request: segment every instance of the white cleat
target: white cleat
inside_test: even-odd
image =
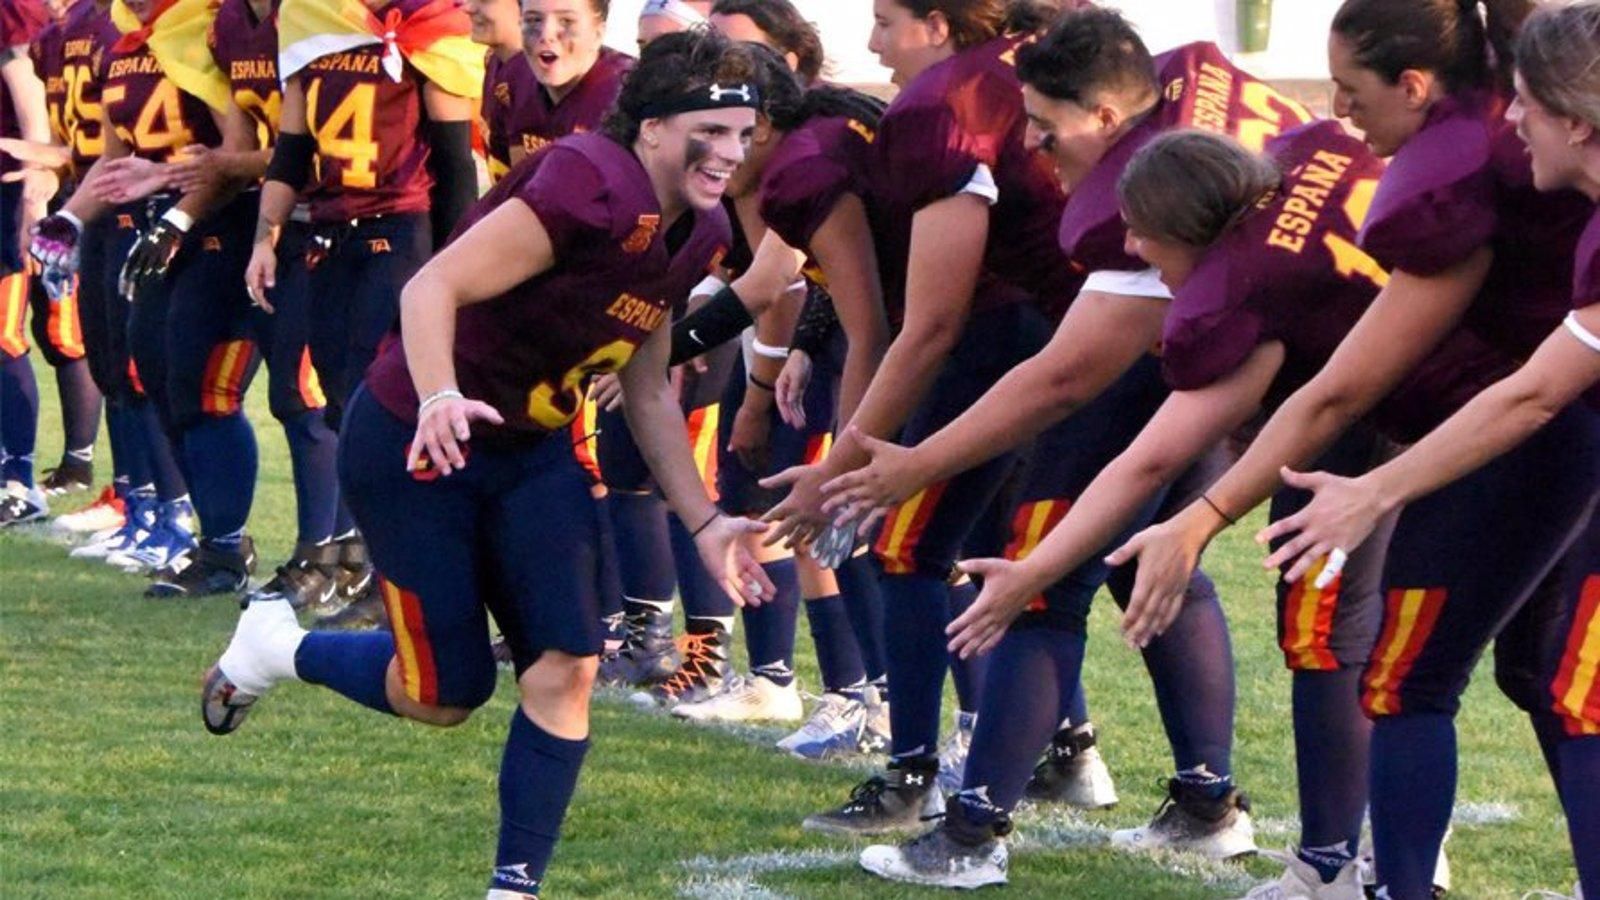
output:
[[[1119,802],[1112,776],[1096,745],[1096,734],[1091,726],[1086,724],[1076,729],[1058,731],[1025,788],[1025,797],[1037,803],[1059,803],[1085,810],[1098,810],[1112,808]]]
[[[1173,778],[1169,782],[1169,795],[1149,824],[1141,827],[1114,831],[1111,838],[1112,847],[1137,852],[1161,850],[1199,854],[1213,860],[1224,860],[1251,854],[1257,851],[1247,797],[1233,788],[1221,799],[1210,799],[1200,791]]]
[[[858,861],[863,869],[885,879],[905,883],[956,889],[972,889],[1008,883],[1008,851],[1004,840],[996,838],[975,846],[965,845],[953,839],[945,827],[938,827],[901,845],[873,845],[863,850]]]
[[[790,721],[798,723],[804,716],[803,705],[796,682],[781,687],[769,679],[757,675],[747,676],[734,676],[726,681],[721,691],[700,702],[680,704],[672,708],[671,713],[677,717],[700,722]]]
[[[1242,900],[1365,900],[1366,895],[1362,883],[1360,861],[1352,860],[1340,870],[1333,882],[1324,884],[1316,868],[1300,858],[1292,847],[1283,852],[1261,851],[1263,857],[1282,862],[1287,869],[1278,880],[1260,885],[1250,891]]]
[[[89,542],[70,551],[69,556],[76,559],[105,560],[112,554],[133,551],[148,535],[150,531],[136,525],[130,528],[127,524],[107,532],[96,533]]]
[[[242,723],[252,704],[275,685],[283,681],[298,679],[295,669],[295,654],[307,631],[300,626],[291,605],[285,599],[255,599],[247,602],[229,645],[205,678],[202,699],[202,714],[207,729],[217,735],[230,733]]]
[[[116,496],[114,489],[108,486],[93,504],[76,512],[59,516],[52,520],[52,529],[67,537],[75,537],[113,531],[121,527],[125,521],[123,501]]]
[[[867,712],[863,703],[836,692],[827,692],[820,698],[809,719],[796,731],[776,743],[777,749],[805,759],[821,760],[854,755],[858,752]]]

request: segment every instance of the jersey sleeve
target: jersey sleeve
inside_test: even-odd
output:
[[[1230,262],[1225,248],[1217,247],[1176,293],[1164,323],[1162,350],[1163,374],[1170,388],[1182,391],[1204,388],[1237,370],[1261,342],[1267,339],[1268,324],[1250,298],[1250,285]]]
[[[883,195],[891,207],[916,210],[957,193],[970,182],[980,165],[996,166],[1004,135],[973,128],[950,102],[917,103],[884,118],[877,141],[879,165],[876,174]]]
[[[760,208],[763,221],[791,247],[808,248],[814,235],[843,196],[851,191],[851,174],[839,161],[816,155],[768,172],[762,183]]]
[[[564,147],[552,147],[531,178],[516,189],[516,196],[533,211],[548,234],[558,261],[593,247],[597,238],[608,241],[613,230],[609,188],[599,169],[578,151]]]
[[[1360,246],[1386,267],[1425,276],[1435,274],[1461,262],[1489,241],[1497,225],[1495,186],[1488,135],[1481,123],[1466,117],[1455,117],[1429,126],[1415,136],[1396,155],[1379,186],[1359,239]]]

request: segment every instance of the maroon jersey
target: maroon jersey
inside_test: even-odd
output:
[[[520,57],[521,65],[504,65],[510,89],[510,103],[506,106],[503,124],[508,149],[519,145],[529,154],[566,135],[596,130],[620,93],[624,77],[636,63],[632,57],[609,48],[602,48],[596,62],[559,102],[553,102],[548,92],[535,79],[526,57]]]
[[[1059,224],[1059,244],[1075,265],[1086,271],[1143,271],[1149,264],[1125,253],[1126,231],[1116,193],[1117,182],[1129,159],[1153,137],[1168,129],[1197,128],[1232,137],[1253,151],[1260,152],[1270,138],[1313,119],[1309,111],[1233,65],[1215,45],[1202,42],[1182,46],[1155,58],[1160,95],[1156,108],[1111,147],[1092,171],[1073,190]]]
[[[278,130],[282,100],[281,83],[278,76],[278,41],[276,9],[263,20],[258,22],[247,0],[224,0],[211,27],[208,39],[213,58],[229,79],[233,101],[256,125],[260,148],[273,147]]]
[[[100,8],[94,0],[80,0],[70,8],[61,26],[61,68],[65,98],[62,121],[66,136],[64,142],[71,152],[73,171],[81,176],[104,152],[102,89],[104,59],[111,46],[120,36],[106,9]]]
[[[866,195],[874,132],[864,123],[845,117],[813,117],[785,135],[766,165],[760,188],[760,214],[766,225],[791,247],[808,252],[814,235],[845,194]]]
[[[1357,246],[1356,238],[1384,168],[1382,161],[1335,123],[1326,121],[1300,127],[1268,142],[1267,149],[1285,173],[1281,187],[1242,223],[1211,247],[1175,295],[1164,324],[1162,358],[1164,377],[1175,390],[1198,390],[1233,373],[1260,344],[1276,341],[1284,345],[1285,361],[1264,402],[1270,411],[1319,372],[1388,280],[1385,271]],[[1392,438],[1410,443],[1431,429],[1487,384],[1483,373],[1506,371],[1510,362],[1459,329],[1374,412],[1375,423]]]
[[[340,221],[382,214],[428,212],[433,178],[427,166],[430,150],[419,129],[424,118],[423,89],[426,79],[407,60],[398,83],[382,69],[383,44],[372,44],[316,58],[300,74],[305,87],[309,133],[317,140],[316,170],[307,192],[313,221]],[[390,8],[409,15],[429,0],[396,0],[375,14],[381,20]]]
[[[165,75],[157,59],[145,43],[132,48],[119,40],[105,55],[104,77],[101,96],[108,122],[135,156],[158,162],[169,162],[181,148],[194,144],[216,147],[221,144],[221,135],[210,109],[201,99],[183,91]]]
[[[1494,95],[1479,93],[1442,99],[1432,107],[1421,130],[1396,153],[1374,199],[1371,214],[1361,234],[1361,246],[1386,266],[1422,276],[1433,275],[1465,259],[1486,245],[1495,252],[1490,272],[1463,324],[1519,360],[1527,357],[1554,329],[1571,305],[1567,276],[1579,234],[1592,205],[1574,191],[1542,195],[1533,188],[1529,157],[1513,126],[1504,120],[1505,103]]]
[[[491,173],[495,178],[502,177],[512,164],[507,119],[514,104],[539,87],[525,53],[518,52],[503,61],[491,52],[486,59],[484,90],[482,96],[482,114],[487,137],[486,141]]]
[[[974,305],[976,309],[1029,299],[1053,310],[1064,308],[1081,285],[1051,238],[1066,197],[1048,164],[1024,148],[1025,118],[1014,61],[1023,37],[1001,37],[963,51],[925,70],[894,99],[880,124],[873,157],[872,196],[881,213],[878,234],[887,305],[892,323],[902,318],[912,217],[923,207],[961,192],[982,165],[990,170],[998,190],[998,200],[991,208],[989,233]]]
[[[456,230],[459,235],[505,202],[524,202],[538,217],[555,248],[556,266],[493,299],[459,310],[453,358],[462,393],[493,405],[505,419],[503,427],[476,427],[475,439],[527,441],[564,427],[579,412],[581,386],[591,374],[618,371],[655,328],[667,320],[672,300],[692,287],[731,239],[728,220],[720,210],[687,214],[666,235],[650,178],[630,151],[603,135],[569,136],[519,164],[470,210]],[[400,342],[394,341],[383,350],[367,374],[368,388],[388,410],[414,422],[418,401]]]
[[[29,56],[36,74],[44,84],[47,113],[53,140],[64,146],[70,146],[71,139],[65,124],[65,116],[68,97],[67,82],[64,72],[63,46],[64,42],[62,22],[51,22],[29,46]]]
[[[1575,261],[1573,287],[1573,307],[1577,309],[1600,304],[1600,209],[1591,216],[1578,244]],[[1596,385],[1584,397],[1594,409],[1600,409],[1600,385]]]

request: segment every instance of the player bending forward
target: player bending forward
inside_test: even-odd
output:
[[[306,632],[286,601],[262,598],[248,604],[230,645],[205,680],[202,702],[206,728],[221,735],[237,728],[255,701],[280,680],[320,683],[372,709],[441,726],[458,724],[489,699],[497,681],[485,612],[493,612],[513,651],[521,701],[511,723],[500,775],[501,829],[490,900],[536,897],[588,745],[588,703],[602,642],[597,611],[598,535],[594,501],[565,436],[587,375],[621,370],[631,429],[674,511],[692,530],[702,561],[741,601],[759,603],[774,590],[737,538],[762,526],[718,512],[697,475],[667,371],[668,333],[656,327],[728,244],[731,228],[719,204],[732,171],[743,161],[761,97],[750,52],[708,32],[662,38],[646,52],[601,132],[567,137],[521,162],[468,214],[457,237],[407,285],[401,299],[403,339],[388,342],[350,402],[340,447],[340,475],[352,511],[368,542],[394,632]]]

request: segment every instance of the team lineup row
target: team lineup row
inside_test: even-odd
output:
[[[605,0],[138,0],[80,0],[58,11],[25,1],[6,6],[7,182],[4,435],[7,522],[44,516],[44,488],[83,483],[103,395],[116,480],[75,526],[104,528],[73,553],[151,572],[154,597],[240,593],[249,582],[256,447],[240,403],[262,357],[294,462],[299,533],[295,556],[253,592],[201,695],[206,728],[227,735],[282,680],[319,683],[371,709],[446,727],[463,721],[494,692],[497,654],[514,667],[519,691],[500,772],[501,829],[489,897],[537,896],[589,742],[588,700],[596,679],[638,686],[636,698],[690,720],[803,718],[792,665],[798,608],[807,608],[826,696],[782,749],[812,757],[886,749],[888,768],[804,824],[829,834],[905,837],[861,852],[861,866],[884,878],[951,888],[1004,883],[1011,812],[1024,797],[1093,807],[1115,802],[1080,682],[1090,601],[1107,586],[1148,669],[1173,759],[1168,802],[1149,825],[1114,835],[1130,849],[1178,848],[1224,859],[1256,851],[1248,801],[1232,778],[1234,672],[1226,620],[1199,560],[1211,539],[1265,501],[1284,663],[1291,671],[1301,834],[1261,898],[1430,898],[1449,883],[1443,852],[1457,776],[1453,719],[1474,664],[1493,641],[1498,686],[1529,717],[1566,815],[1581,886],[1600,893],[1600,86],[1600,2],[1344,0],[1328,34],[1335,109],[1360,138],[1252,78],[1209,43],[1152,55],[1121,15],[1086,3],[875,0],[871,46],[900,89],[890,104],[824,81],[821,40],[787,0],[651,1],[637,59],[603,48]],[[73,419],[55,484],[33,485],[25,304]],[[955,674],[962,718],[941,754],[939,720],[945,674]],[[750,674],[732,675],[728,652],[735,615],[743,615]],[[673,640],[674,593],[687,632]]]

